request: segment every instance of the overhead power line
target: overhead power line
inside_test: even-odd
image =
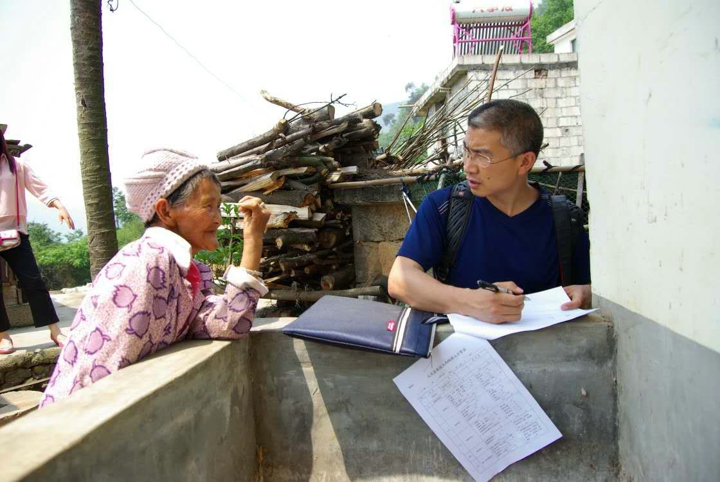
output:
[[[201,61],[186,48],[182,45],[157,22],[144,11],[132,0],[128,0],[134,7],[161,31],[164,35],[174,42],[176,46],[180,48],[184,52],[200,66],[204,70],[222,84],[229,90],[237,96],[244,102],[249,105],[248,101],[236,90],[228,83],[213,72]],[[118,9],[116,5],[115,10]]]

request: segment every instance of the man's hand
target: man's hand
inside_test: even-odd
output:
[[[489,323],[498,324],[509,322],[515,322],[520,320],[524,306],[524,296],[522,296],[523,290],[517,286],[514,282],[500,282],[495,285],[511,290],[515,294],[497,293],[484,289],[468,290],[467,304],[462,314],[476,318]]]
[[[572,301],[566,303],[561,306],[561,310],[570,310],[579,308],[586,309],[591,308],[592,297],[591,292],[591,285],[573,285],[564,287],[565,292]]]

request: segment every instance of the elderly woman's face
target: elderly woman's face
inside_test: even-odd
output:
[[[220,188],[210,179],[205,178],[199,183],[192,194],[184,204],[178,207],[171,208],[177,223],[176,228],[178,234],[191,244],[193,255],[199,251],[204,250],[212,251],[218,247],[217,230],[221,223],[220,207],[221,203],[221,195]]]

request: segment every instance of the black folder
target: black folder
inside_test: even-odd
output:
[[[430,313],[385,303],[329,295],[323,297],[294,321],[281,331],[292,337],[347,347],[384,353],[427,358],[433,347],[436,324],[426,324],[422,322],[434,315]]]

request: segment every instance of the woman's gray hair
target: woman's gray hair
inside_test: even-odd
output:
[[[220,188],[221,187],[221,183],[215,173],[208,169],[202,169],[193,175],[185,181],[176,189],[165,198],[171,207],[178,207],[183,205],[191,196],[199,184],[205,179],[209,179]],[[145,227],[150,227],[157,223],[159,219],[156,213],[151,220],[145,223]]]

